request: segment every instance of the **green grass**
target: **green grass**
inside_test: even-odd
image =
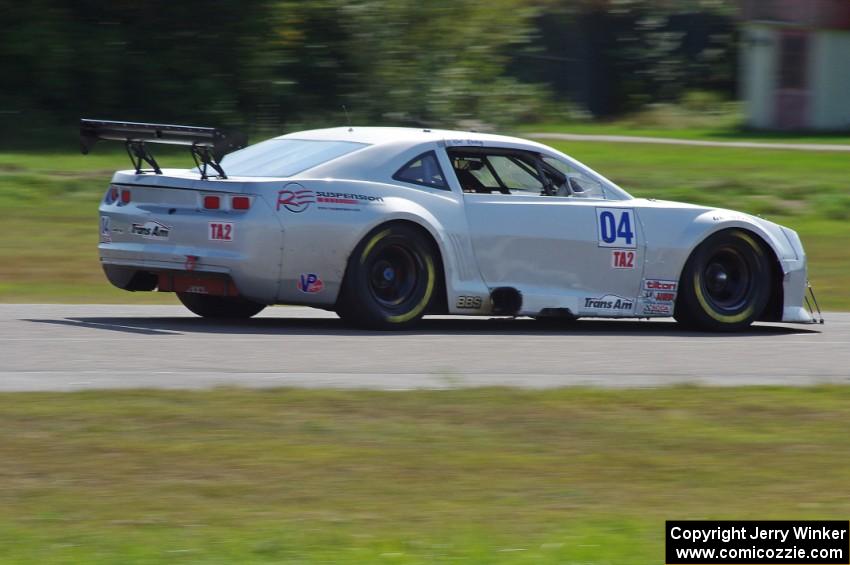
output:
[[[753,130],[744,126],[744,116],[738,103],[717,103],[704,104],[657,104],[635,114],[610,120],[592,121],[588,120],[554,121],[525,125],[518,129],[523,132],[567,133],[598,135],[620,135],[718,141],[744,141],[801,143],[850,144],[850,131],[822,132],[790,132]]]
[[[849,156],[842,153],[832,153],[600,143],[552,142],[554,146],[590,165],[636,195],[727,207],[761,215],[799,230],[809,253],[812,282],[827,309],[850,309],[850,203]],[[128,294],[112,288],[104,279],[97,260],[97,205],[115,169],[127,167],[127,158],[121,151],[104,146],[88,157],[70,152],[32,153],[0,153],[0,203],[7,235],[0,242],[0,302],[172,302],[174,298],[153,293]],[[187,152],[177,149],[160,157],[164,166],[189,166]]]
[[[138,293],[131,295],[108,284],[102,273],[97,256],[98,220],[97,208],[114,170],[128,168],[128,158],[122,151],[107,147],[98,147],[96,153],[84,156],[78,153],[54,151],[22,153],[0,153],[0,208],[3,212],[7,236],[0,241],[0,302],[41,302],[174,303],[174,296],[154,293]],[[192,165],[187,153],[165,149],[160,160],[162,166],[187,167]]]
[[[752,130],[734,126],[666,127],[653,124],[646,124],[617,121],[609,122],[590,122],[578,121],[570,122],[535,124],[522,127],[520,131],[526,133],[563,133],[593,135],[608,135],[669,138],[678,139],[739,142],[746,141],[774,143],[841,144],[850,144],[850,134],[842,132],[816,133],[789,133]]]
[[[845,519],[850,512],[850,437],[841,423],[850,420],[850,387],[705,389],[685,387],[659,390],[616,391],[566,390],[539,392],[493,389],[433,392],[262,391],[29,393],[0,395],[0,563],[242,563],[265,562],[410,563],[662,563],[665,519]]]

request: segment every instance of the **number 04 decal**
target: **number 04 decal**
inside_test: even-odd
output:
[[[633,209],[623,208],[596,208],[597,218],[598,246],[602,247],[637,248],[637,237],[635,231],[635,221]]]

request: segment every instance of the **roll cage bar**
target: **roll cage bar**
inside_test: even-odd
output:
[[[563,173],[543,160],[542,154],[527,150],[502,148],[482,147],[453,147],[446,150],[451,160],[456,157],[480,157],[499,186],[499,191],[504,194],[510,194],[510,190],[498,174],[495,169],[486,157],[490,155],[500,155],[505,157],[536,179],[543,186],[541,194],[550,196],[556,194],[556,186],[566,182],[567,178]]]

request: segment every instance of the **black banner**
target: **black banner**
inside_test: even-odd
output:
[[[850,522],[846,521],[666,521],[666,565],[732,564],[739,565],[758,564],[762,565],[791,564],[823,565],[850,564]]]

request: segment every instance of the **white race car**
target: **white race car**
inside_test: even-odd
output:
[[[574,319],[581,317],[629,318],[674,317],[682,323],[709,330],[736,330],[756,320],[813,323],[804,249],[796,232],[766,220],[730,210],[633,197],[612,182],[568,156],[542,144],[511,137],[468,132],[397,128],[345,127],[291,133],[239,149],[242,140],[211,128],[82,120],[81,143],[86,153],[98,139],[123,140],[136,168],[116,172],[100,206],[100,258],[107,277],[117,287],[132,291],[173,291],[190,310],[202,316],[238,318],[252,316],[269,304],[300,304],[336,311],[345,321],[373,328],[405,328],[429,313]],[[148,148],[151,142],[189,145],[198,166],[193,169],[161,169]]]

